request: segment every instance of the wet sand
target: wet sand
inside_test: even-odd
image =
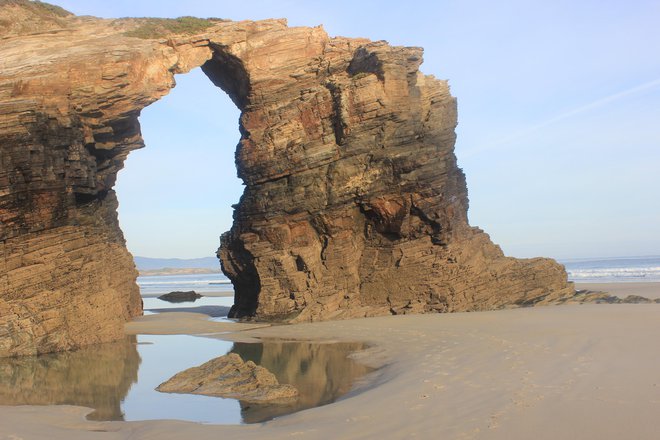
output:
[[[129,335],[144,334],[187,334],[191,335],[208,334],[223,334],[221,338],[226,339],[223,333],[236,332],[270,326],[269,324],[251,323],[219,322],[208,320],[209,316],[200,313],[180,312],[169,312],[150,315],[146,315],[138,318],[125,325],[125,333]]]
[[[121,422],[92,422],[84,420],[85,409],[73,407],[0,407],[0,438],[43,439],[214,439],[230,436],[235,439],[327,439],[406,438],[489,439],[619,439],[624,438],[655,439],[660,429],[660,349],[656,339],[660,331],[660,304],[587,304],[525,308],[487,312],[387,317],[248,329],[245,325],[236,333],[218,335],[224,339],[278,338],[368,342],[372,347],[355,355],[356,360],[381,369],[363,388],[332,404],[285,416],[260,425],[220,426],[174,421]],[[226,330],[191,313],[171,321],[166,315],[144,317],[127,327],[136,333],[176,327],[177,332],[206,333]]]
[[[660,298],[660,282],[627,282],[623,283],[576,283],[574,287],[578,290],[585,290],[605,292],[622,298],[628,295],[637,295],[652,299]]]

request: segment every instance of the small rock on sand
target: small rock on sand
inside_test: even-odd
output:
[[[173,303],[189,302],[193,302],[202,297],[203,295],[199,294],[194,291],[175,291],[159,296],[158,299],[159,299]]]

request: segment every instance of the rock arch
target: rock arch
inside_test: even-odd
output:
[[[143,146],[137,118],[141,109],[163,96],[173,85],[173,75],[200,66],[213,82],[227,92],[242,112],[236,165],[247,188],[235,210],[233,228],[223,236],[219,257],[237,292],[232,316],[301,321],[401,313],[479,310],[547,301],[571,293],[563,267],[548,259],[517,260],[505,257],[483,232],[467,224],[467,187],[453,151],[457,107],[446,82],[421,74],[422,48],[396,47],[364,39],[330,38],[322,28],[289,28],[282,19],[253,22],[207,21],[193,31],[168,31],[168,21],[161,21],[156,35],[139,35],[153,21],[141,19],[104,20],[40,10],[34,3],[18,0],[0,2],[0,18],[12,23],[19,14],[22,26],[6,28],[0,48],[0,221],[0,356],[55,351],[120,338],[123,322],[142,313],[135,270],[116,219],[115,177],[130,151]]]

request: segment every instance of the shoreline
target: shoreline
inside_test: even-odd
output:
[[[660,298],[660,282],[623,282],[609,283],[575,282],[575,286],[576,290],[585,290],[608,293],[622,298],[629,295],[637,295],[652,299]]]
[[[229,291],[223,291],[201,292],[195,292],[205,297],[233,297],[234,295],[233,289]],[[171,292],[172,291],[160,293],[151,293],[141,294],[141,298],[157,298],[161,296]]]
[[[143,277],[158,276],[166,276],[189,275],[204,275],[217,274],[222,275],[222,271],[218,268],[219,269],[195,268],[163,268],[161,269],[148,269],[138,270],[139,276]]]
[[[637,295],[644,296],[650,299],[660,298],[660,281],[652,281],[650,282],[574,282],[575,290],[587,290],[597,292],[602,292],[609,293],[616,296],[624,297],[628,295]],[[205,297],[234,297],[234,291],[229,291],[196,292]],[[169,292],[159,293],[152,293],[140,294],[144,298],[156,298]]]
[[[206,425],[171,420],[134,422],[93,422],[84,420],[85,408],[66,406],[36,407],[0,407],[0,438],[103,439],[151,438],[168,439],[190,438],[211,439],[226,435],[236,439],[335,438],[457,438],[490,439],[625,438],[654,439],[660,429],[660,384],[657,373],[660,361],[656,338],[660,331],[660,304],[576,304],[466,313],[392,316],[301,324],[237,328],[208,321],[204,315],[176,313],[146,316],[126,325],[133,333],[159,333],[167,330],[229,340],[251,340],[268,338],[366,342],[371,348],[351,356],[360,362],[381,367],[375,381],[329,405],[310,409],[256,425]],[[608,292],[615,294],[619,286],[610,285]],[[648,287],[660,290],[660,282]]]

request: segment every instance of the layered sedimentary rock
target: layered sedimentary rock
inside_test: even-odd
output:
[[[247,403],[274,403],[285,404],[296,400],[298,396],[298,390],[290,384],[280,384],[273,373],[251,361],[244,362],[238,354],[234,353],[229,354],[215,358],[197,367],[193,367],[178,373],[158,386],[157,390],[162,392],[195,394],[238,399]]]
[[[563,267],[547,259],[519,260],[505,257],[483,232],[467,225],[467,187],[453,151],[456,104],[446,82],[419,73],[423,49],[398,47],[362,39],[330,38],[322,28],[288,28],[283,20],[252,22],[186,20],[172,21],[136,19],[107,20],[73,16],[43,4],[19,0],[0,0],[0,347],[0,356],[61,350],[119,338],[123,321],[142,313],[135,269],[117,222],[114,181],[130,151],[143,146],[138,119],[141,109],[165,95],[174,85],[173,75],[201,66],[211,81],[227,92],[242,112],[236,166],[246,188],[234,215],[234,226],[223,237],[219,256],[236,292],[233,316],[297,321],[411,312],[478,310],[548,301],[571,293]]]

